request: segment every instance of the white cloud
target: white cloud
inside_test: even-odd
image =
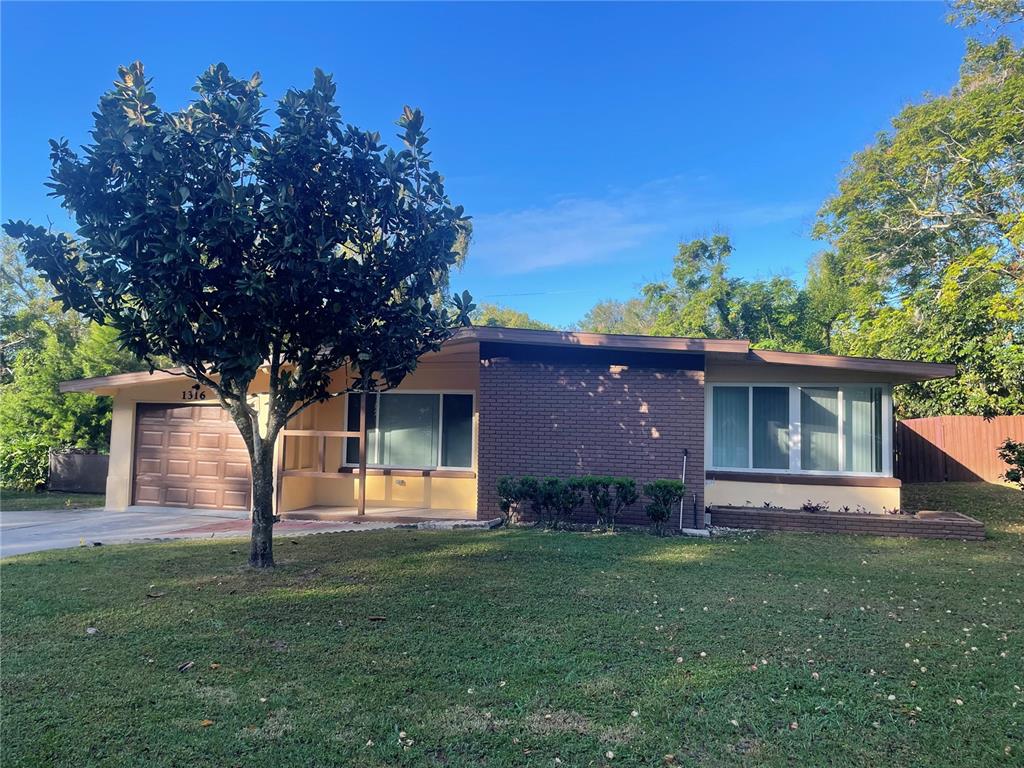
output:
[[[672,177],[648,183],[632,190],[613,190],[600,197],[562,197],[545,206],[474,216],[474,236],[470,257],[475,264],[484,264],[497,274],[522,274],[555,267],[603,262],[625,252],[642,247],[656,237],[668,235],[679,237],[696,229],[713,231],[715,227],[764,226],[806,216],[814,210],[813,206],[799,202],[747,205],[712,200],[706,193],[701,182]]]

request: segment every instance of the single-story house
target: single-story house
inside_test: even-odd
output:
[[[900,507],[900,481],[893,475],[892,385],[953,376],[953,365],[751,349],[749,341],[636,336],[474,327],[459,331],[437,352],[426,355],[397,389],[367,397],[365,497],[368,511],[396,509],[486,519],[498,513],[497,480],[504,475],[568,476],[602,474],[634,477],[639,485],[662,477],[686,480],[685,527],[703,526],[705,504],[798,508],[808,501],[875,512]],[[63,392],[92,392],[114,398],[107,505],[113,511],[141,505],[247,509],[250,497],[248,456],[232,421],[209,392],[178,374],[140,372],[65,382]],[[360,396],[343,394],[303,411],[278,440],[277,506],[280,514],[353,511],[360,495],[359,448]],[[645,522],[642,500],[626,512],[626,522]],[[351,381],[349,371],[338,370],[333,389],[344,393]]]

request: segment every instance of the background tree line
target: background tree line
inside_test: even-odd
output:
[[[834,194],[822,204],[813,233],[826,247],[810,262],[803,284],[786,277],[748,279],[730,275],[731,241],[721,234],[680,244],[667,279],[645,285],[634,299],[599,301],[575,327],[592,332],[748,338],[759,348],[951,362],[959,366],[957,378],[904,386],[897,392],[897,414],[906,417],[952,414],[998,415],[1024,412],[1024,58],[1019,41],[1024,13],[1018,0],[961,0],[953,5],[952,21],[966,26],[995,26],[1003,33],[989,41],[970,39],[957,83],[950,92],[904,108],[873,144],[853,157]],[[534,328],[537,322],[499,308],[481,307],[480,321],[499,324],[512,320]]]

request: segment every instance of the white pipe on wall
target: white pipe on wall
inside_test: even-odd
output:
[[[683,530],[683,516],[685,492],[679,502],[679,531]],[[688,449],[684,448],[683,455],[683,459],[682,474],[681,478],[685,486],[685,477],[688,453]]]

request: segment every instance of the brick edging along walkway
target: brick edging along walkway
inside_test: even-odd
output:
[[[904,515],[857,514],[837,512],[811,513],[795,510],[784,510],[750,507],[712,507],[711,512],[712,525],[731,528],[746,528],[781,531],[858,534],[897,537],[902,536],[923,538],[983,540],[985,536],[984,524],[970,517],[957,513],[920,513],[916,516]]]

